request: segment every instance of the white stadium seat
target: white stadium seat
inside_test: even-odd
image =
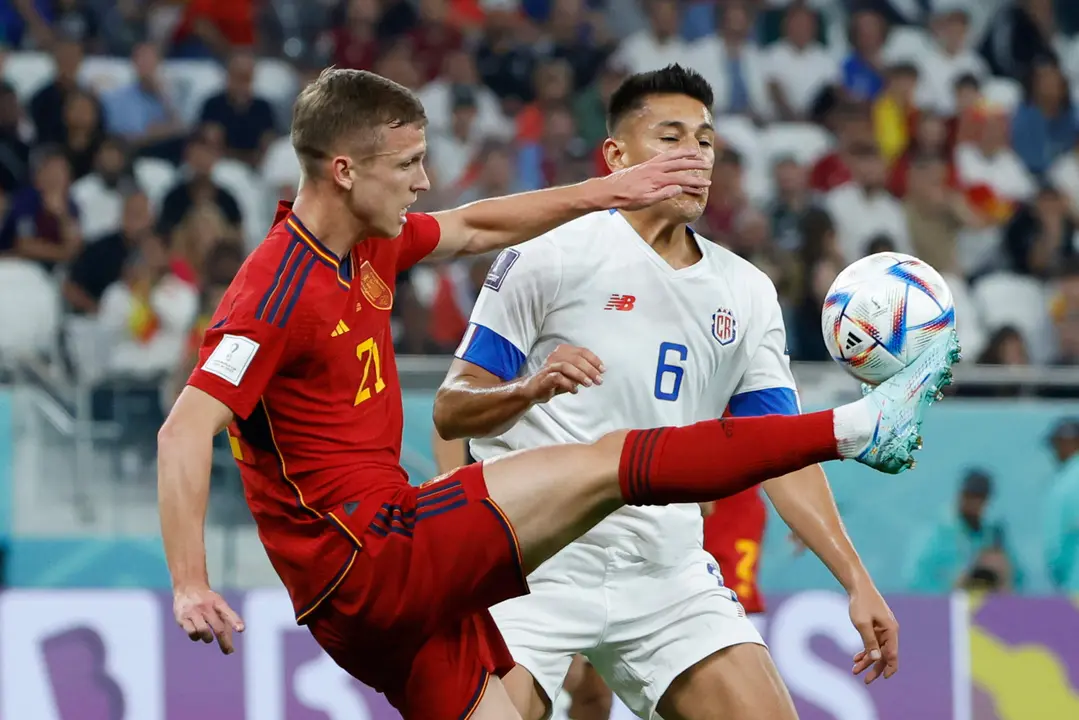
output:
[[[257,246],[264,236],[272,221],[273,207],[263,179],[246,165],[238,161],[224,158],[215,165],[212,176],[214,181],[233,195],[237,202],[243,217],[243,232],[246,246],[250,250]]]
[[[973,360],[979,356],[984,349],[988,338],[984,326],[979,306],[972,295],[966,280],[961,277],[948,274],[943,275],[952,293],[956,316],[956,329],[965,355]]]
[[[829,152],[834,144],[832,138],[822,127],[807,123],[776,123],[766,127],[762,133],[761,140],[769,165],[785,156],[794,158],[799,164],[810,165]]]
[[[989,104],[999,107],[1008,112],[1015,110],[1023,100],[1023,88],[1018,82],[1009,78],[993,77],[986,80],[982,88],[984,98]]]
[[[54,74],[54,65],[50,56],[44,53],[36,52],[16,52],[8,55],[4,61],[3,70],[4,79],[13,86],[21,103],[27,103],[38,90],[50,82]]]
[[[974,285],[973,296],[986,331],[990,335],[1004,326],[1013,326],[1024,336],[1032,362],[1044,363],[1050,360],[1055,352],[1055,345],[1048,315],[1048,296],[1044,285],[1036,279],[1007,272],[998,272],[984,277]]]
[[[57,347],[58,329],[62,314],[59,289],[55,280],[37,263],[18,259],[2,259],[0,263],[0,329],[0,356],[6,361],[21,361],[38,359],[42,355],[52,355]]]
[[[174,185],[177,179],[177,171],[172,164],[164,160],[153,158],[140,158],[134,161],[133,168],[136,182],[147,195],[156,211],[160,211],[161,204],[165,196]]]

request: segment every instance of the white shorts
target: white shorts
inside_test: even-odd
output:
[[[615,693],[639,717],[652,720],[661,697],[680,674],[708,656],[724,648],[745,643],[766,644],[729,589],[721,584],[715,559],[703,549],[692,549],[678,565],[660,564],[629,555],[623,551],[574,543],[528,576],[531,594],[496,605],[491,611],[517,663],[526,668],[544,690],[552,706],[557,699],[574,655],[583,652]]]

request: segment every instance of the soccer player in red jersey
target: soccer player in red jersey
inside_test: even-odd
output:
[[[704,523],[704,548],[716,559],[726,583],[736,594],[747,614],[764,613],[765,604],[758,585],[759,562],[767,518],[767,510],[759,487],[754,487],[707,505]]]
[[[244,624],[209,584],[205,560],[204,530],[213,436],[226,428],[261,539],[295,606],[296,616],[334,660],[354,677],[384,694],[407,720],[512,720],[520,717],[499,680],[514,664],[486,608],[527,592],[526,574],[621,505],[711,501],[819,461],[850,458],[892,474],[911,466],[922,414],[948,379],[957,352],[949,345],[932,346],[912,365],[862,399],[832,411],[793,416],[708,421],[685,427],[612,432],[594,443],[536,449],[461,468],[422,488],[411,487],[399,462],[403,408],[389,329],[396,274],[427,256],[481,253],[519,242],[596,209],[640,207],[685,193],[705,194],[707,163],[694,152],[674,152],[578,185],[478,202],[432,216],[407,211],[429,184],[423,165],[425,114],[411,91],[369,72],[333,69],[303,90],[293,109],[292,140],[304,172],[294,207],[281,206],[267,238],[249,257],[222,300],[203,342],[199,362],[159,434],[159,506],[177,622],[193,640],[217,641],[226,654]],[[522,401],[563,390],[558,368],[522,383]]]

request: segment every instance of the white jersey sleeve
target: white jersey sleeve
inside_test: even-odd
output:
[[[541,237],[503,251],[491,266],[473,311],[464,337],[455,353],[456,357],[481,367],[505,382],[518,377],[535,342],[548,310],[555,298],[561,283],[562,267],[560,252],[547,237]]]
[[[761,416],[771,414],[794,415],[800,413],[800,404],[791,368],[782,311],[773,288],[769,297],[764,298],[763,315],[767,323],[762,339],[751,357],[749,365],[729,401],[728,408],[730,415],[737,417]]]

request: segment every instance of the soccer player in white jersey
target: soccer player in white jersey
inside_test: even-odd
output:
[[[485,461],[518,449],[572,442],[589,443],[613,429],[687,425],[728,412],[735,416],[800,413],[776,290],[765,274],[740,257],[692,232],[687,225],[702,215],[708,194],[688,192],[647,210],[596,212],[502,253],[492,266],[447,379],[436,398],[433,418],[443,438],[471,438],[471,455]],[[497,605],[492,611],[518,665],[503,681],[525,720],[547,716],[576,653],[583,653],[630,709],[643,718],[671,720],[784,720],[797,714],[759,635],[702,544],[702,516],[698,504],[659,507],[623,507],[534,571],[528,579],[532,594]],[[850,615],[865,644],[852,669],[870,681],[897,671],[897,625],[845,533],[822,469],[815,466],[765,483],[766,491],[786,522],[823,561],[850,594]],[[670,148],[687,147],[713,159],[712,91],[702,76],[677,66],[629,77],[610,100],[605,158],[612,169],[634,165]]]

